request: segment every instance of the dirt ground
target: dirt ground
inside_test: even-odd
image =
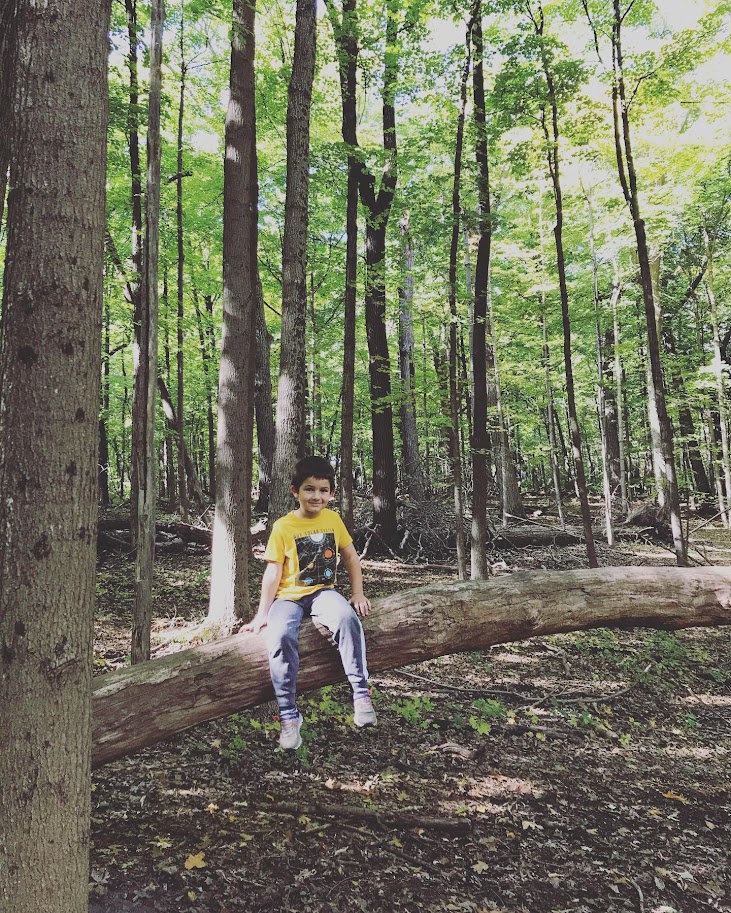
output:
[[[347,689],[340,684],[304,698],[304,745],[296,754],[277,751],[278,722],[271,705],[202,726],[134,756],[102,767],[94,775],[91,913],[228,913],[266,910],[363,913],[434,911],[540,913],[687,913],[731,910],[731,638],[725,629],[693,629],[683,632],[600,630],[549,637],[441,659],[375,676],[373,682],[378,728],[355,730]],[[155,595],[157,637],[174,631],[181,636],[205,614],[209,556],[191,552],[158,559]],[[127,559],[113,558],[100,564],[96,657],[98,674],[123,665],[128,648],[133,568]],[[372,597],[456,577],[449,559],[439,566],[365,560],[366,592]],[[585,567],[582,546],[498,552],[490,557],[496,570]],[[599,548],[603,565],[672,564],[668,550],[648,544]],[[731,565],[731,536],[706,527],[696,559]]]

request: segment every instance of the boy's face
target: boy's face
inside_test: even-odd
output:
[[[320,479],[310,476],[303,481],[299,489],[291,485],[291,493],[299,500],[300,506],[299,510],[301,516],[309,518],[316,518],[333,497],[333,493],[328,479]]]

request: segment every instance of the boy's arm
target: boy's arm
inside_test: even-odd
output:
[[[358,615],[365,616],[369,614],[371,606],[369,601],[365,596],[363,590],[363,579],[362,570],[358,553],[352,543],[340,549],[340,554],[348,574],[351,585],[351,602]]]
[[[241,628],[241,633],[249,633],[258,634],[267,623],[267,618],[269,610],[276,597],[277,592],[281,579],[283,568],[283,563],[269,561],[262,577],[261,592],[258,609],[255,617]]]

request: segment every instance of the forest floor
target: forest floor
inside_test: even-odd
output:
[[[94,773],[90,913],[223,913],[269,911],[392,913],[396,911],[467,911],[471,913],[684,913],[731,910],[731,638],[725,629],[611,632],[603,629],[542,638],[439,659],[373,677],[377,729],[355,730],[346,687],[334,685],[303,699],[304,745],[297,753],[276,751],[278,725],[271,705],[201,726]],[[155,596],[157,636],[176,632],[183,647],[186,629],[205,615],[209,558],[203,553],[162,556],[157,562]],[[133,568],[127,558],[100,563],[95,655],[98,675],[124,664],[128,650]],[[366,591],[370,597],[457,578],[453,566],[365,560]],[[501,574],[528,568],[585,567],[583,546],[503,551],[490,557]],[[669,551],[652,544],[599,545],[602,565],[673,564]],[[700,548],[713,564],[731,564],[731,534],[707,526]]]

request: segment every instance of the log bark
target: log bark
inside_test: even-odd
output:
[[[364,620],[371,673],[443,656],[537,636],[598,627],[649,627],[667,630],[731,624],[731,568],[694,569],[623,567],[563,572],[524,572],[493,580],[450,583],[409,590],[374,602],[374,612]],[[124,756],[195,725],[259,704],[273,698],[263,636],[236,635],[98,678],[93,695],[93,764],[97,766]],[[338,654],[311,624],[303,627],[300,640],[301,664],[297,687],[303,693],[343,679]]]

